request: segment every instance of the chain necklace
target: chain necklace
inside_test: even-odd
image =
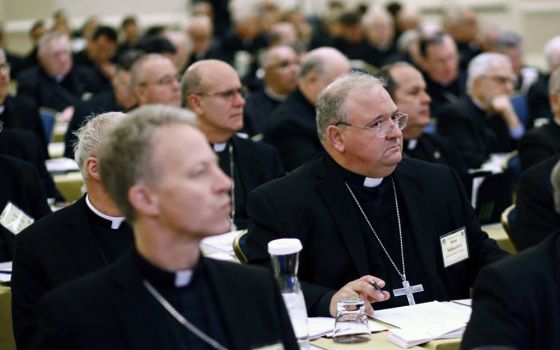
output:
[[[223,346],[215,340],[206,334],[186,319],[164,298],[147,280],[143,280],[143,284],[148,291],[164,308],[167,311],[183,326],[190,331],[199,338],[215,349],[222,350],[229,350]]]
[[[230,218],[230,231],[234,231],[237,229],[234,220],[236,212],[235,207],[236,209],[235,200],[235,184],[234,163],[235,165],[234,159],[232,141],[230,141],[228,149],[229,155],[230,172],[230,176],[232,180],[231,195],[232,210]]]
[[[393,178],[391,178],[394,196],[399,233],[400,247],[402,266],[402,274],[400,271],[377,234],[370,222],[356,197],[346,181],[345,184],[356,204],[382,249],[402,280],[403,288],[395,289],[393,291],[394,297],[399,296],[406,295],[409,305],[415,305],[415,300],[413,294],[424,291],[422,284],[411,286],[409,282],[406,278],[406,274],[404,257],[403,240],[400,216],[396,187]]]

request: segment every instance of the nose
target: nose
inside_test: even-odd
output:
[[[431,96],[425,91],[423,91],[422,94],[422,101],[426,103],[430,103],[431,101]]]
[[[232,189],[233,185],[233,180],[227,175],[222,171],[220,167],[216,165],[216,180],[215,182],[218,192],[228,192]]]
[[[399,128],[396,121],[392,121],[391,119],[391,122],[385,138],[390,139],[391,139],[402,136],[402,132]]]
[[[245,104],[245,98],[243,96],[240,92],[236,92],[234,99],[234,104],[237,106],[244,106]]]

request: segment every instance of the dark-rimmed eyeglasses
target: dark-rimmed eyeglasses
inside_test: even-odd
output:
[[[234,96],[241,95],[239,96],[244,97],[248,94],[248,89],[245,87],[241,87],[239,88],[226,90],[212,93],[208,93],[196,92],[194,94],[202,96],[217,97],[219,97],[225,100],[233,100]]]
[[[358,128],[368,131],[372,131],[375,130],[378,137],[386,137],[391,130],[395,124],[401,131],[406,127],[408,116],[406,113],[398,112],[391,116],[389,120],[384,120],[386,121],[379,120],[370,125],[363,126],[353,125],[347,122],[339,121],[333,125],[339,126],[340,125]]]

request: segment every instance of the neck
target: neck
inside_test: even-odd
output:
[[[138,251],[141,256],[154,265],[171,272],[189,269],[195,265],[200,256],[199,239],[188,238],[182,237],[163,228],[154,219],[146,218],[139,218],[133,225],[135,236],[135,244]]]
[[[232,137],[234,133],[229,130],[220,130],[212,127],[207,124],[199,119],[199,121],[197,125],[199,129],[206,137],[208,141],[213,144],[222,143],[226,143]]]
[[[268,85],[265,85],[264,90],[265,94],[271,98],[278,101],[282,101],[286,99],[287,95],[288,94],[283,94],[276,91],[275,90],[272,86]]]
[[[105,191],[103,185],[94,180],[87,180],[88,197],[92,205],[100,212],[104,214],[109,216],[116,217],[122,216],[119,210],[118,210],[109,196]]]
[[[3,89],[0,89],[0,106],[2,106],[4,104],[5,100],[8,95],[8,90],[7,88],[4,92]]]

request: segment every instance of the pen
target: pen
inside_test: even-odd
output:
[[[371,278],[370,283],[375,290],[381,293],[383,292],[382,290],[375,281],[376,280],[372,279]]]

